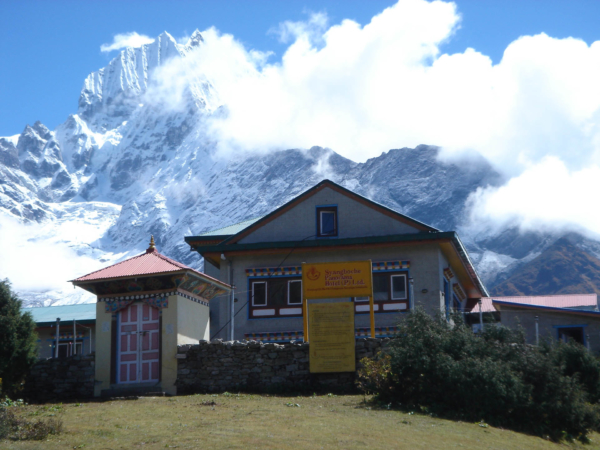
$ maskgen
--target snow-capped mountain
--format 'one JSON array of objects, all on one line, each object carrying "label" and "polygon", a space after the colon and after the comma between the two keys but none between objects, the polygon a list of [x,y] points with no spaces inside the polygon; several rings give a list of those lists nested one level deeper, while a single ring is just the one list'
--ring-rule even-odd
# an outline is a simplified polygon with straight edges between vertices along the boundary
[{"label": "snow-capped mountain", "polygon": [[[153,43],[124,50],[105,67],[89,75],[84,82],[76,112],[52,132],[39,122],[25,128],[21,134],[0,139],[0,215],[39,225],[28,239],[67,247],[79,257],[96,261],[99,267],[139,253],[147,246],[149,235],[153,234],[161,253],[201,269],[202,261],[183,241],[184,235],[192,235],[265,214],[322,180],[328,178],[376,201],[444,230],[461,229],[468,197],[478,188],[503,183],[502,177],[483,159],[470,158],[466,161],[444,162],[438,158],[438,148],[426,145],[389,151],[364,163],[355,163],[325,148],[294,149],[238,155],[234,158],[223,158],[215,152],[215,144],[207,130],[206,122],[212,115],[226,113],[213,86],[202,74],[194,73],[177,84],[175,91],[165,90],[160,82],[170,64],[187,61],[204,42],[197,30],[186,44],[180,44],[165,31]],[[463,235],[484,278],[491,282],[537,256],[558,237],[539,233],[525,236],[512,229],[493,236]],[[40,304],[79,302],[92,300],[78,291],[51,290],[45,292],[31,288],[19,292],[26,302]],[[81,275],[85,266],[77,273],[65,273],[65,278]]]}]

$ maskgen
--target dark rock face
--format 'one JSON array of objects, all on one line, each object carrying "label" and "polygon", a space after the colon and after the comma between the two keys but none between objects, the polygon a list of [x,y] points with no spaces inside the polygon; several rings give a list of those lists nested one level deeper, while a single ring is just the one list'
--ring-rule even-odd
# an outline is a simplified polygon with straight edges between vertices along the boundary
[{"label": "dark rock face", "polygon": [[129,187],[134,182],[137,177],[136,174],[142,166],[142,157],[138,154],[135,155],[127,154],[122,158],[120,159],[111,173],[111,188],[117,191]]},{"label": "dark rock face", "polygon": [[434,146],[420,145],[413,149],[407,148],[392,150],[355,167],[353,171],[344,176],[345,181],[354,176],[361,184],[358,192],[385,205],[442,230],[455,230],[464,218],[465,204],[468,197],[477,187],[498,186],[503,179],[482,157],[474,157],[455,162],[445,162],[438,160],[439,148]]},{"label": "dark rock face", "polygon": [[51,188],[54,189],[61,189],[67,186],[72,183],[71,177],[66,170],[62,170],[58,172],[57,172],[51,184]]},{"label": "dark rock face", "polygon": [[[29,154],[40,158],[47,140],[42,136],[46,136],[48,130],[40,124],[42,126],[35,126],[39,123],[37,121],[33,128],[27,125],[18,140],[17,147],[20,156],[25,157]],[[37,133],[40,131],[41,135]]]},{"label": "dark rock face", "polygon": [[18,169],[19,167],[19,163],[18,150],[16,146],[11,142],[4,138],[0,138],[0,165],[4,165],[6,167]]},{"label": "dark rock face", "polygon": [[600,294],[600,259],[582,248],[581,244],[584,243],[584,238],[575,234],[568,234],[557,240],[547,248],[536,258],[520,267],[507,279],[491,289],[493,295],[501,296],[542,295],[561,294],[594,293]]}]

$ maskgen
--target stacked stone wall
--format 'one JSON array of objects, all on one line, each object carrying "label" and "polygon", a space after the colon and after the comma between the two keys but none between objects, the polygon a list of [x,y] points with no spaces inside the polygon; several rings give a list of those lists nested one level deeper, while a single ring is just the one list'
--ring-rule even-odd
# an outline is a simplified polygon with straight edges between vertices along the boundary
[{"label": "stacked stone wall", "polygon": [[92,398],[94,394],[94,355],[77,356],[61,359],[50,358],[38,361],[32,369],[26,379],[22,395],[28,402],[39,403],[53,401],[75,400]]},{"label": "stacked stone wall", "polygon": [[[201,392],[246,391],[267,392],[302,391],[355,392],[356,372],[311,374],[309,370],[309,344],[292,342],[280,344],[251,341],[246,343],[237,341],[227,342],[217,341],[202,341],[197,345],[183,345],[178,347],[178,361],[177,388],[178,394],[187,394]],[[360,366],[359,361],[365,357],[373,357],[388,343],[390,339],[367,339],[356,339],[356,366]]]}]

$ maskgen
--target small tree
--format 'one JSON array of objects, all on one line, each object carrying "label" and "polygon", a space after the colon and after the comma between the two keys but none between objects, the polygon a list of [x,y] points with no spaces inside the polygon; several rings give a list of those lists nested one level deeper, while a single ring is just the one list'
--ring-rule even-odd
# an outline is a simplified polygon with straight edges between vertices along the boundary
[{"label": "small tree", "polygon": [[2,395],[12,395],[17,391],[21,382],[36,361],[37,357],[37,335],[35,331],[35,323],[30,313],[21,311],[22,302],[12,291],[8,280],[0,281],[0,377],[2,381]]}]

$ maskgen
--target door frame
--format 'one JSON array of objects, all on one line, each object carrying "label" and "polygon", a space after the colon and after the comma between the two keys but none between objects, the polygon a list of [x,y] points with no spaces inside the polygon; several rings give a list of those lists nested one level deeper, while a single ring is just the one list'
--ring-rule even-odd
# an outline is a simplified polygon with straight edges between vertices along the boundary
[{"label": "door frame", "polygon": [[[160,383],[162,379],[162,346],[163,342],[162,329],[162,309],[153,307],[153,306],[143,301],[137,301],[131,303],[124,308],[113,313],[111,319],[111,354],[110,363],[111,385],[124,386],[143,383],[154,384]],[[134,382],[132,381],[121,382],[119,379],[119,368],[120,360],[119,356],[120,350],[120,314],[122,310],[128,308],[136,303],[140,307],[147,306],[158,310],[158,380],[146,381],[139,380]],[[140,355],[142,354],[138,352],[138,371],[141,372]],[[141,341],[139,331],[138,334],[138,349],[140,349]]]}]

